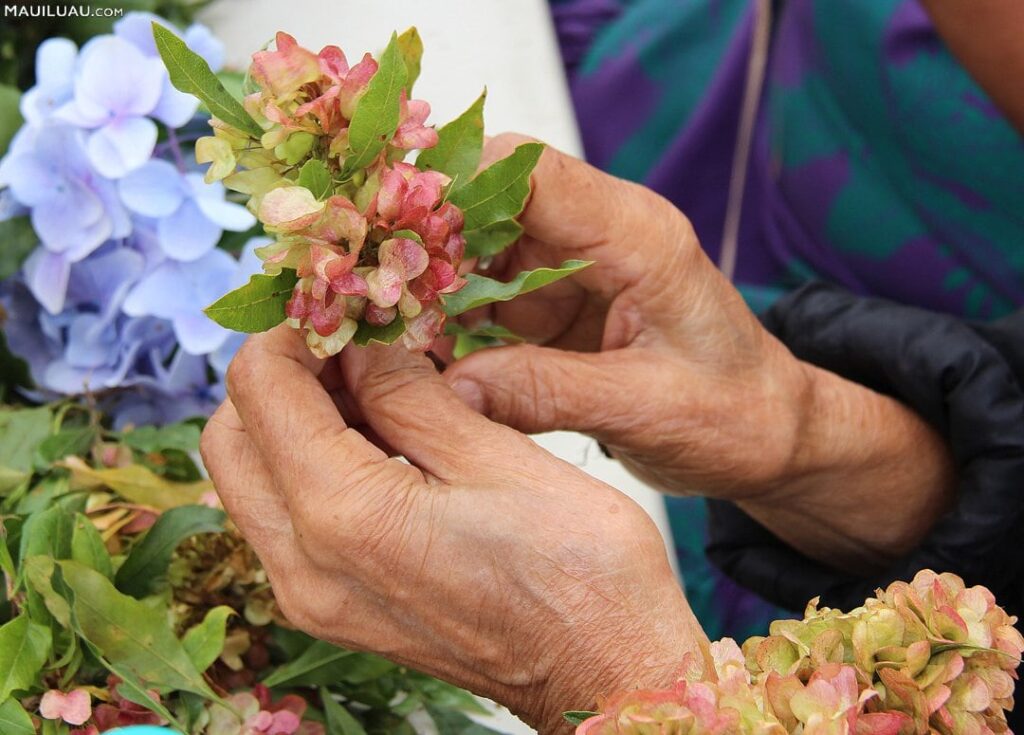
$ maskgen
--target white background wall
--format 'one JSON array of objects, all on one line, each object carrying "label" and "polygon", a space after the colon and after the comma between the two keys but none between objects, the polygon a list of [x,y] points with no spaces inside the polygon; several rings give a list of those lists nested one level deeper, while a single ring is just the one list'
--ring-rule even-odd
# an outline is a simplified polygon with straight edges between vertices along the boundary
[{"label": "white background wall", "polygon": [[[485,120],[488,132],[516,131],[529,134],[574,155],[583,155],[546,2],[542,0],[270,0],[216,0],[201,17],[227,44],[229,66],[245,68],[250,54],[270,41],[279,29],[291,33],[302,44],[315,50],[327,44],[341,45],[352,64],[366,51],[378,53],[392,33],[416,25],[424,40],[425,50],[422,74],[415,95],[432,103],[432,122],[440,124],[460,114],[488,86]],[[626,473],[618,463],[605,458],[592,440],[577,434],[559,432],[537,437],[543,446],[631,496],[653,516],[671,548],[663,503],[658,495]],[[504,712],[491,725],[511,733],[533,732]]]}]

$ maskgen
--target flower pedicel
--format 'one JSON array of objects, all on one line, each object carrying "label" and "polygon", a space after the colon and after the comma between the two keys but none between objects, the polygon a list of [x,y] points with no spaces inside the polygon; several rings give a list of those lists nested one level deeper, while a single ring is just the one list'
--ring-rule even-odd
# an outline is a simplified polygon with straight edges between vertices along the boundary
[{"label": "flower pedicel", "polygon": [[[196,143],[197,160],[209,164],[206,177],[248,197],[247,205],[275,241],[259,250],[265,272],[211,306],[206,313],[221,325],[244,332],[263,331],[284,320],[304,333],[310,350],[322,357],[338,353],[349,341],[392,343],[401,336],[409,349],[427,351],[444,329],[446,318],[497,300],[506,300],[571,274],[587,264],[577,261],[524,273],[508,285],[476,275],[460,275],[464,258],[495,254],[515,241],[522,230],[513,219],[521,213],[529,192],[529,176],[543,149],[540,143],[528,143],[481,173],[476,173],[483,141],[483,96],[458,118],[438,131],[426,125],[430,105],[410,96],[419,71],[422,44],[415,29],[394,36],[378,60],[367,54],[352,66],[340,48],[326,45],[318,54],[304,48],[286,33],[278,32],[274,48],[253,54],[243,103],[231,97],[199,58],[175,37],[156,25],[153,33],[174,85],[201,98],[212,112],[213,135]],[[413,149],[420,151],[413,164],[404,160]]]}]

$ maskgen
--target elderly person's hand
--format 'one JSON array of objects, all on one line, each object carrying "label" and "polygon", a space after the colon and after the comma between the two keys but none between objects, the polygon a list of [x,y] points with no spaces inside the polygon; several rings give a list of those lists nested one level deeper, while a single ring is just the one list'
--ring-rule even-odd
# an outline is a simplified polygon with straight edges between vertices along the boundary
[{"label": "elderly person's hand", "polygon": [[[467,403],[495,420],[529,433],[568,428],[593,434],[638,475],[670,493],[697,493],[732,500],[801,551],[838,566],[864,570],[912,547],[949,503],[950,465],[942,442],[918,417],[897,402],[801,362],[764,329],[737,292],[705,256],[687,219],[671,204],[646,188],[610,176],[549,148],[534,173],[532,197],[522,217],[526,235],[492,264],[489,274],[503,280],[521,270],[581,257],[595,263],[573,278],[490,309],[486,316],[537,343],[482,351],[452,365],[445,376]],[[520,139],[503,135],[489,142],[487,158],[501,158]]]},{"label": "elderly person's hand", "polygon": [[[559,713],[593,705],[595,695],[634,686],[670,685],[689,651],[702,663],[706,644],[670,568],[661,536],[646,514],[627,497],[544,451],[525,436],[471,411],[457,398],[427,358],[396,347],[350,348],[325,364],[315,359],[292,329],[283,326],[247,341],[227,373],[229,397],[203,431],[202,455],[226,508],[262,560],[285,616],[310,634],[350,648],[371,651],[469,688],[505,704],[543,732],[567,731]],[[337,405],[343,404],[366,425],[348,427]],[[389,457],[379,445],[406,456],[408,464]]]}]

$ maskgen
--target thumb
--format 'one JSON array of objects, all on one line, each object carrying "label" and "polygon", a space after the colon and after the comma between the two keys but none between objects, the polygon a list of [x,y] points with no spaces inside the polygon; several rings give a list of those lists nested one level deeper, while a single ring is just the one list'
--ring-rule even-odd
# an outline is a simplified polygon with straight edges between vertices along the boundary
[{"label": "thumb", "polygon": [[505,476],[512,468],[510,446],[520,442],[526,448],[536,446],[522,435],[490,421],[464,404],[452,390],[425,355],[412,353],[399,344],[388,347],[373,345],[363,348],[351,346],[342,352],[341,363],[346,385],[366,422],[381,439],[415,465],[442,480],[471,479],[489,471]]},{"label": "thumb", "polygon": [[641,360],[623,350],[598,353],[581,353],[528,345],[520,345],[482,350],[458,361],[444,372],[444,377],[465,403],[493,420],[526,433],[538,433],[556,430],[574,430],[598,436],[612,436],[624,430],[637,414],[637,402],[643,398],[624,384],[628,380],[631,384],[641,372],[647,372]]}]

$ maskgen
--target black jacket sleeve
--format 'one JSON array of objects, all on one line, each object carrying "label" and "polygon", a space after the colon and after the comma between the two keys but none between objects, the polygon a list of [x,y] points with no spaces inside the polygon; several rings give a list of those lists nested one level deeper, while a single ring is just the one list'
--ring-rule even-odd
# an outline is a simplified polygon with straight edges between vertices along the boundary
[{"label": "black jacket sleeve", "polygon": [[902,401],[930,423],[948,441],[957,469],[957,503],[939,520],[919,547],[881,573],[861,576],[833,570],[794,551],[730,503],[711,501],[708,557],[733,579],[777,604],[799,611],[815,595],[830,607],[849,608],[860,604],[876,589],[898,579],[909,579],[921,568],[958,573],[969,584],[985,584],[1010,612],[1019,616],[1024,609],[1024,309],[1001,321],[975,326],[957,318],[876,299],[859,297],[832,286],[814,282],[783,298],[765,317],[766,327],[783,341],[797,357]]}]

